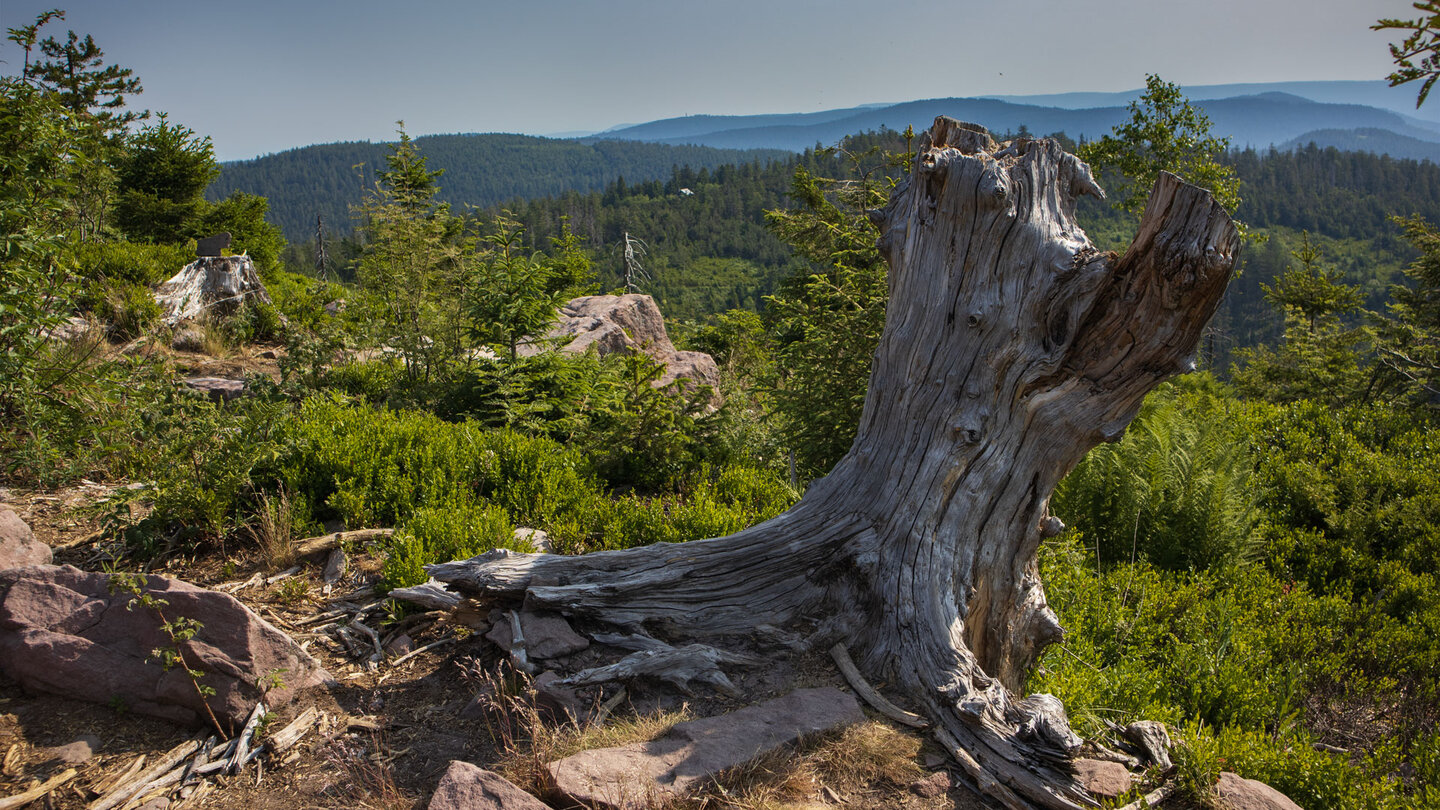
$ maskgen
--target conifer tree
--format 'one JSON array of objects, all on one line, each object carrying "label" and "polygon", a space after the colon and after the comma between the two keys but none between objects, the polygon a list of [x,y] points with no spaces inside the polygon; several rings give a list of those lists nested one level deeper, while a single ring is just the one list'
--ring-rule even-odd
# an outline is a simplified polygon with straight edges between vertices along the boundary
[{"label": "conifer tree", "polygon": [[1358,312],[1362,300],[1357,288],[1342,282],[1340,274],[1320,267],[1320,254],[1307,233],[1303,234],[1301,247],[1290,254],[1298,264],[1287,267],[1274,286],[1262,285],[1267,302],[1284,314],[1286,326],[1284,340],[1278,350],[1263,346],[1239,353],[1244,366],[1234,373],[1234,381],[1241,394],[1281,402],[1309,399],[1337,405],[1355,401],[1365,392],[1365,372],[1362,366],[1363,351],[1373,338],[1368,327],[1347,327],[1341,319]]},{"label": "conifer tree", "polygon": [[[71,29],[63,43],[50,36],[38,44],[46,60],[29,63],[30,48],[26,47],[25,77],[37,80],[58,94],[62,104],[76,114],[89,113],[111,131],[119,130],[133,122],[147,117],[148,113],[125,110],[127,96],[140,94],[144,89],[131,69],[105,63],[104,54],[90,34],[82,38]],[[11,30],[11,39],[28,34],[32,43],[37,28],[52,19],[63,19],[63,12],[48,12],[38,17],[35,26]]]},{"label": "conifer tree", "polygon": [[1419,217],[1395,218],[1414,248],[1420,251],[1420,256],[1404,271],[1411,283],[1392,287],[1391,293],[1394,300],[1387,317],[1380,321],[1378,348],[1380,372],[1377,376],[1383,387],[1402,392],[1432,407],[1440,407],[1440,229]]}]

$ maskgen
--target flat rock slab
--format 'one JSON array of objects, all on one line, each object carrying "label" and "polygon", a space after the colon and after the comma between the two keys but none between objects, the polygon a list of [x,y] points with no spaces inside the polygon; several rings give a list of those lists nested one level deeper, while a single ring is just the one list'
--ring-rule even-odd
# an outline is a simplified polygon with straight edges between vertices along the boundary
[{"label": "flat rock slab", "polygon": [[216,377],[192,377],[183,379],[182,383],[190,389],[204,395],[213,402],[222,403],[235,399],[243,395],[247,389],[246,381],[239,379]]},{"label": "flat rock slab", "polygon": [[1277,790],[1262,782],[1244,778],[1232,772],[1222,772],[1215,787],[1215,793],[1218,807],[1224,810],[1302,810],[1299,805]]},{"label": "flat rock slab", "polygon": [[498,774],[460,760],[451,761],[427,806],[428,810],[551,810],[548,806]]},{"label": "flat rock slab", "polygon": [[[0,571],[0,670],[27,689],[104,704],[188,724],[208,722],[204,704],[183,667],[163,668],[152,651],[173,647],[154,609],[138,604],[130,607],[135,594],[118,587],[111,575],[85,572],[70,566],[35,566]],[[239,728],[262,695],[261,686],[277,674],[283,684],[262,694],[269,707],[282,706],[300,689],[332,680],[319,663],[284,634],[229,595],[165,577],[146,575],[143,592],[167,603],[161,609],[171,623],[183,617],[200,623],[197,635],[180,645],[189,664],[200,671],[199,683],[216,691],[207,701],[220,720]]]},{"label": "flat rock slab", "polygon": [[785,696],[726,714],[677,724],[671,731],[654,741],[586,751],[546,765],[557,789],[566,799],[582,806],[637,810],[650,807],[652,799],[683,794],[725,769],[737,766],[778,747],[812,734],[861,722],[865,717],[853,695],[829,687],[797,690]]},{"label": "flat rock slab", "polygon": [[[575,632],[563,617],[553,614],[522,611],[520,615],[521,630],[524,638],[527,655],[535,659],[549,659],[561,657],[586,649],[589,645],[589,640]],[[512,641],[512,627],[508,615],[503,615],[485,637],[503,649],[509,651]]]},{"label": "flat rock slab", "polygon": [[49,546],[35,538],[31,529],[15,512],[9,509],[0,508],[0,570],[24,566],[49,564],[52,559],[52,551]]},{"label": "flat rock slab", "polygon": [[1117,762],[1080,758],[1073,761],[1077,779],[1091,794],[1105,798],[1113,798],[1122,795],[1132,787],[1131,774],[1125,766]]}]

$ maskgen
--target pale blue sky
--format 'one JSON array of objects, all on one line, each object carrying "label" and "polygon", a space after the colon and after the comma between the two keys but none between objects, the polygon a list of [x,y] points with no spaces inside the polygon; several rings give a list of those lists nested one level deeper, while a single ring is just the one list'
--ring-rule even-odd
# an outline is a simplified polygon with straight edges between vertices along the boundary
[{"label": "pale blue sky", "polygon": [[[1380,16],[1412,16],[1406,0],[1016,0],[1011,3],[927,0],[418,0],[409,3],[318,0],[2,0],[0,28],[29,24],[39,12],[59,4],[69,15],[45,30],[62,40],[66,29],[93,35],[110,60],[134,69],[146,90],[131,106],[168,111],[172,120],[211,136],[220,159],[244,158],[318,142],[391,138],[396,119],[404,119],[411,134],[502,131],[538,134],[597,129],[679,115],[799,112],[932,97],[1124,90],[1140,86],[1147,71],[1181,84],[1382,78],[1388,71],[1387,34],[1367,29]],[[19,70],[19,50],[6,41],[0,73]]]}]

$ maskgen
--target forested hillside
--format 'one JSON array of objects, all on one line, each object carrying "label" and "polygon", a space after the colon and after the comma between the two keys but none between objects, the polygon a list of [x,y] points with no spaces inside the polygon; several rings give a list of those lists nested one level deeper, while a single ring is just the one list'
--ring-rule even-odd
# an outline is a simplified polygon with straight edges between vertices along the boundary
[{"label": "forested hillside", "polygon": [[[624,235],[643,241],[645,254],[640,260],[648,277],[641,287],[655,296],[669,319],[698,321],[729,309],[762,310],[765,301],[802,263],[765,224],[765,211],[793,207],[792,186],[797,169],[813,176],[852,180],[867,172],[876,179],[895,171],[874,154],[854,165],[846,156],[874,149],[904,151],[902,134],[886,131],[847,140],[844,153],[827,154],[809,150],[786,159],[721,166],[713,170],[684,166],[670,170],[665,178],[645,182],[611,181],[602,190],[514,200],[505,206],[524,227],[532,244],[545,245],[566,221],[593,254],[602,289],[615,289],[623,284],[621,255]],[[1283,271],[1305,231],[1315,240],[1325,263],[1361,289],[1367,309],[1382,310],[1397,272],[1413,254],[1389,217],[1414,215],[1440,220],[1440,165],[1310,145],[1294,150],[1232,151],[1220,159],[1240,175],[1242,204],[1235,215],[1267,239],[1249,246],[1242,256],[1240,274],[1228,293],[1207,348],[1209,362],[1223,372],[1236,350],[1278,338],[1283,324],[1262,292]],[[1081,221],[1099,244],[1116,247],[1128,241],[1129,219],[1102,202],[1082,200]],[[304,239],[291,247],[291,262],[300,268],[313,265],[313,221]],[[331,245],[331,256],[344,256],[345,244]],[[431,158],[431,166],[448,168],[442,160]]]},{"label": "forested hillside", "polygon": [[[440,201],[460,205],[489,206],[515,199],[599,189],[618,178],[639,181],[668,177],[676,166],[709,167],[786,158],[789,154],[772,150],[743,151],[619,141],[578,142],[508,134],[458,134],[416,137],[416,144],[434,164],[446,171]],[[334,233],[345,233],[352,229],[351,208],[374,185],[388,149],[387,143],[349,142],[304,147],[251,160],[222,164],[219,175],[207,190],[208,199],[219,200],[238,190],[265,196],[270,200],[270,219],[290,240],[313,237],[318,214]]]}]

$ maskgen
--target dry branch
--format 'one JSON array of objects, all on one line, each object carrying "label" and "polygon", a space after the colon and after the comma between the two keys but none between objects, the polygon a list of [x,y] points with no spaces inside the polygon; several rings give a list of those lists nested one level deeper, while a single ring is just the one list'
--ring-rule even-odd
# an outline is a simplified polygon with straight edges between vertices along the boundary
[{"label": "dry branch", "polygon": [[886,717],[909,727],[920,729],[926,728],[930,725],[924,718],[900,708],[884,697],[867,682],[855,666],[844,644],[837,644],[828,651],[849,684],[861,698]]},{"label": "dry branch", "polygon": [[296,553],[302,557],[337,548],[344,544],[358,544],[391,538],[395,529],[385,529],[363,529],[330,533],[299,540],[296,546]]},{"label": "dry branch", "polygon": [[47,795],[76,776],[77,772],[75,768],[69,768],[37,786],[21,793],[0,800],[0,810],[17,810]]}]

